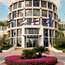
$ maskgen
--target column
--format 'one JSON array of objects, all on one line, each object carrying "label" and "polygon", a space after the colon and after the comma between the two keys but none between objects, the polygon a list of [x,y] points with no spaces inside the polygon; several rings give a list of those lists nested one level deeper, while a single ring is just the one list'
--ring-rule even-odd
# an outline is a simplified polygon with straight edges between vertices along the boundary
[{"label": "column", "polygon": [[22,48],[25,48],[25,42],[24,35],[25,31],[23,30],[26,28],[22,27]]},{"label": "column", "polygon": [[40,46],[44,46],[43,43],[43,26],[41,26],[40,31],[39,31],[41,35],[41,39],[39,40],[39,44]]},{"label": "column", "polygon": [[52,46],[51,45],[50,42],[50,37],[49,28],[48,31],[48,47]]}]

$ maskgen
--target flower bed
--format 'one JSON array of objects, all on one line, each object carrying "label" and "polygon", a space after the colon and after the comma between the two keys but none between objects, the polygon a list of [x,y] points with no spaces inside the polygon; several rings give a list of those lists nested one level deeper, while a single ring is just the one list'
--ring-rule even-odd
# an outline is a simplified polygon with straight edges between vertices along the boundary
[{"label": "flower bed", "polygon": [[55,65],[57,62],[57,58],[52,56],[45,56],[38,58],[26,59],[22,59],[21,56],[16,56],[18,55],[14,56],[9,56],[5,58],[5,61],[7,65]]}]

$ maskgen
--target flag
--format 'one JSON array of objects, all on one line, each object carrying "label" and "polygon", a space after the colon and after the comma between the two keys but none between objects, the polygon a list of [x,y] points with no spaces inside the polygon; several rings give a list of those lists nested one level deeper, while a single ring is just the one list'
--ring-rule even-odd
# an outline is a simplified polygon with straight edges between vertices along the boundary
[{"label": "flag", "polygon": [[27,20],[23,20],[25,21],[20,24],[22,25],[26,25],[27,24]]},{"label": "flag", "polygon": [[51,26],[52,26],[52,17],[53,16],[49,15],[49,19],[47,21],[48,25]]}]

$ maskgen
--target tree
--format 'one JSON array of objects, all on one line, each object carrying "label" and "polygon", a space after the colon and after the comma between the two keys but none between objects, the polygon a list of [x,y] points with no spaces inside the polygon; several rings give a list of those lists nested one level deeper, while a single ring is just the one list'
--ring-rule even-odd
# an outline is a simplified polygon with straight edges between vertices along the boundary
[{"label": "tree", "polygon": [[64,35],[62,31],[58,31],[57,33],[56,31],[55,39],[55,43],[54,47],[58,48],[59,49],[65,48],[65,39]]}]

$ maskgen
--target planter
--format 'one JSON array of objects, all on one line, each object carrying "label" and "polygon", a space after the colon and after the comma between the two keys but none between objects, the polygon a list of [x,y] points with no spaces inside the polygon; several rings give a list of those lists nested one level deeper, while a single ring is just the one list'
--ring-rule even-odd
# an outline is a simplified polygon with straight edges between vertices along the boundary
[{"label": "planter", "polygon": [[5,58],[5,61],[7,65],[55,65],[57,62],[57,58],[52,56],[48,56],[39,58],[35,58],[34,60],[34,58],[30,59],[22,59],[21,56],[9,56]]}]

